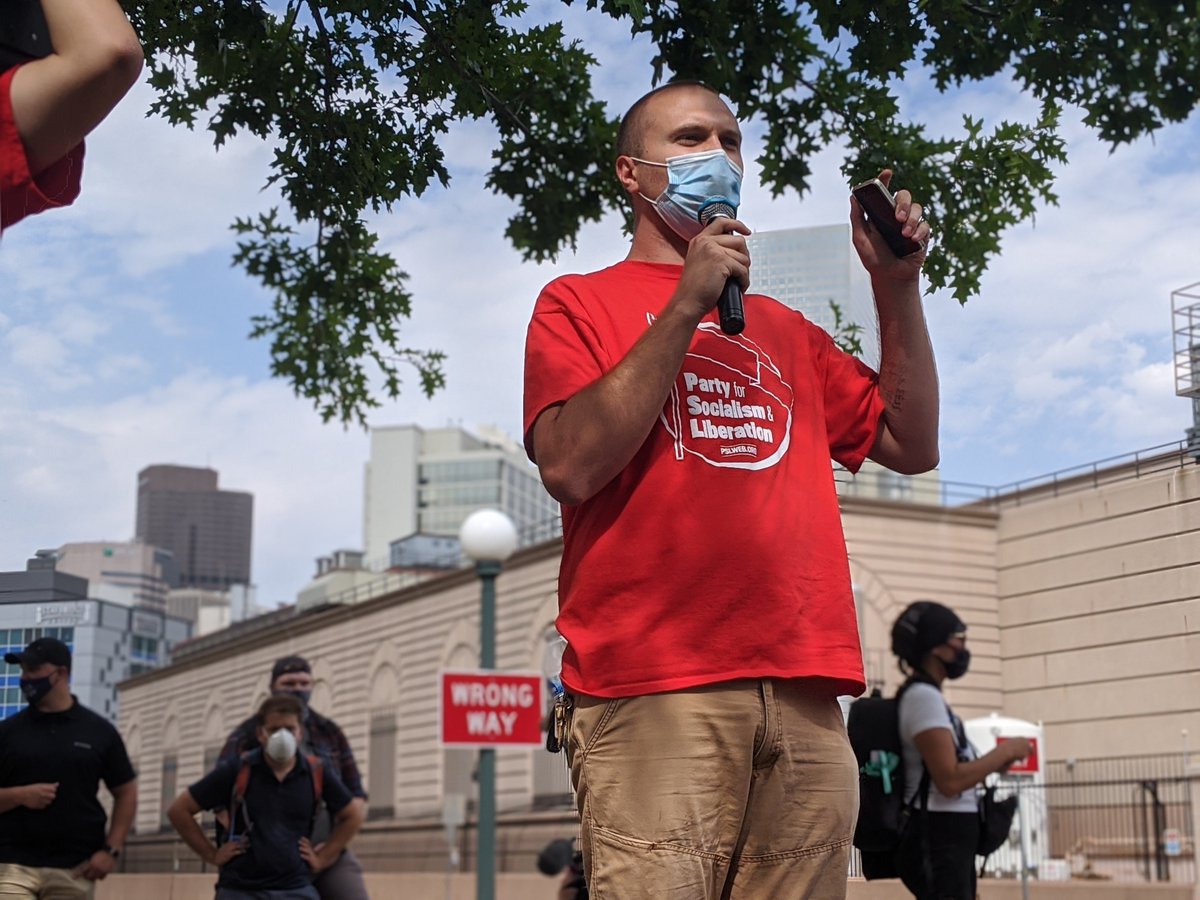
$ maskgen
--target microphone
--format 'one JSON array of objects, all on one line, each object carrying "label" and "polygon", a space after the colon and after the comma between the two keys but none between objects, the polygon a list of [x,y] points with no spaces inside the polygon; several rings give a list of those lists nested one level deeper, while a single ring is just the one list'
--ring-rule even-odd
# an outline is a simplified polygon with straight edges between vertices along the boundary
[{"label": "microphone", "polygon": [[[728,278],[717,304],[720,326],[724,333],[730,335],[740,334],[745,327],[743,295],[740,285],[735,278]],[[718,217],[736,219],[736,208],[730,204],[722,197],[714,197],[705,203],[700,210],[698,217],[702,225],[706,226]]]}]

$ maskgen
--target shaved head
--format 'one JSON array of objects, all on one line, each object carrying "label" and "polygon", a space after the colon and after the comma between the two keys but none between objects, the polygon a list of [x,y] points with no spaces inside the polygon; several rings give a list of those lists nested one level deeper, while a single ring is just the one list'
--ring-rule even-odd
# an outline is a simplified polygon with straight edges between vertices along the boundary
[{"label": "shaved head", "polygon": [[692,80],[679,80],[662,85],[650,91],[635,102],[627,112],[620,123],[616,143],[616,155],[636,157],[644,154],[644,138],[646,126],[650,118],[652,102],[661,95],[678,90],[698,88],[709,92],[719,98],[719,93],[704,83]]}]

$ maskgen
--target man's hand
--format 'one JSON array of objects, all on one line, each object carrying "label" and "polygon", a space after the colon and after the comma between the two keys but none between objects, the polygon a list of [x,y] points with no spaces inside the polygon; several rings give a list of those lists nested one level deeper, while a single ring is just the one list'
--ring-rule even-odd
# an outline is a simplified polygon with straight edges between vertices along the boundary
[{"label": "man's hand", "polygon": [[44,809],[55,799],[59,783],[36,783],[25,785],[20,805],[36,810]]},{"label": "man's hand", "polygon": [[219,868],[223,867],[234,858],[245,853],[249,842],[247,837],[244,836],[234,841],[229,841],[223,844],[218,848],[209,862]]},{"label": "man's hand", "polygon": [[[857,199],[851,196],[851,220],[853,243],[864,266],[873,278],[880,277],[901,281],[914,281],[918,279],[921,267],[926,257],[931,226],[923,220],[924,212],[922,205],[914,202],[910,192],[902,189],[894,194],[896,202],[895,211],[897,220],[903,223],[902,234],[922,244],[922,250],[904,257],[895,256],[886,241],[870,223]],[[885,168],[878,177],[885,186],[890,186],[892,171]]]},{"label": "man's hand", "polygon": [[318,874],[333,864],[337,859],[328,859],[325,853],[325,843],[316,844],[315,848],[307,837],[302,837],[299,842],[301,856],[308,865],[313,874]]},{"label": "man's hand", "polygon": [[751,262],[744,236],[751,233],[749,228],[738,220],[720,217],[711,222],[689,244],[682,274],[674,296],[698,319],[715,306],[727,281],[732,277],[741,284],[743,291],[749,288],[749,268]]},{"label": "man's hand", "polygon": [[110,853],[103,849],[95,852],[83,866],[79,873],[84,878],[91,881],[102,880],[114,870],[116,861]]}]

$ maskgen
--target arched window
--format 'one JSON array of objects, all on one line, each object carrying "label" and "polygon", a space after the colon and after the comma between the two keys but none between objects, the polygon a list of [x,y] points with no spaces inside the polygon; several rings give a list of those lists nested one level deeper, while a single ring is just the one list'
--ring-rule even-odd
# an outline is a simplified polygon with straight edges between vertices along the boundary
[{"label": "arched window", "polygon": [[369,712],[367,773],[368,819],[389,819],[394,817],[396,812],[397,728],[396,711],[399,699],[399,680],[393,667],[385,663],[379,666],[372,677]]}]

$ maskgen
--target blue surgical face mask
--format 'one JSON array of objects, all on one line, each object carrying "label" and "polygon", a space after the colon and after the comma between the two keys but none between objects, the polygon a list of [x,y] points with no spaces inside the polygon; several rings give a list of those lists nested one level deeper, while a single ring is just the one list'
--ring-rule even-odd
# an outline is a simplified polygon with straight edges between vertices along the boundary
[{"label": "blue surgical face mask", "polygon": [[713,201],[724,203],[736,211],[740,203],[740,194],[743,172],[721,148],[666,158],[665,164],[632,157],[638,163],[663,167],[668,169],[668,186],[656,200],[641,195],[653,205],[660,216],[672,230],[684,240],[689,241],[698,235],[704,226],[700,219],[701,210]]}]

